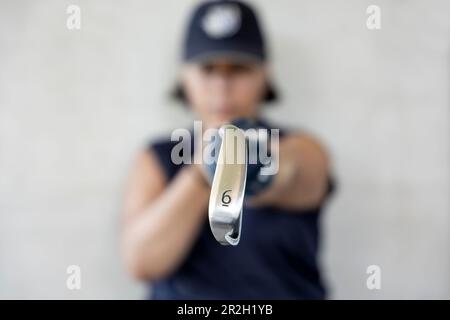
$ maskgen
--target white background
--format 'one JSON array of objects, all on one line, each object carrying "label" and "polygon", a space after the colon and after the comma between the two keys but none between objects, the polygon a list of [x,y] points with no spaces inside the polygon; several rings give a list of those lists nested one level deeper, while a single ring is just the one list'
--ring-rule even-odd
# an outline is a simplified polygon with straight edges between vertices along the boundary
[{"label": "white background", "polygon": [[[180,38],[192,1],[102,1],[0,0],[0,298],[143,298],[146,287],[131,280],[125,271],[117,249],[121,200],[126,172],[135,153],[150,138],[190,124],[192,116],[166,97],[175,79]],[[282,104],[266,111],[268,117],[286,125],[307,130],[317,135],[330,148],[339,182],[339,193],[329,205],[323,220],[323,248],[321,260],[332,298],[449,298],[449,149],[450,1],[335,1],[252,1],[261,11],[273,53],[273,74],[282,94]],[[82,291],[69,291],[66,287],[66,267],[73,263],[82,267]],[[380,5],[382,12],[382,30],[372,32],[366,28],[366,7],[371,4]],[[366,267],[372,264],[380,265],[382,272],[382,290],[372,292],[366,288]],[[81,7],[82,28],[78,32],[66,29],[66,7],[75,3]]]}]

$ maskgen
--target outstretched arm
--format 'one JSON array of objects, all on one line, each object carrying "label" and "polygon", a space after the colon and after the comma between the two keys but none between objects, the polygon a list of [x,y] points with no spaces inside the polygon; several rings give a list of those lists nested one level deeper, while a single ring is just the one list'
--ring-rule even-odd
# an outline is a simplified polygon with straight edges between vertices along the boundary
[{"label": "outstretched arm", "polygon": [[209,188],[204,182],[199,168],[193,165],[182,168],[172,182],[168,184],[158,161],[152,152],[145,151],[139,156],[130,173],[128,186],[125,199],[122,240],[122,250],[128,270],[137,278],[148,280],[160,278],[174,270],[180,263],[191,247],[206,216],[209,193]]},{"label": "outstretched arm", "polygon": [[329,169],[330,166],[328,157],[323,147],[313,138],[305,134],[291,134],[280,140],[279,147],[279,170],[269,188],[261,193],[249,199],[249,204],[253,206],[260,206],[271,205],[285,209],[298,209],[314,207],[320,204],[326,194],[328,185]]}]

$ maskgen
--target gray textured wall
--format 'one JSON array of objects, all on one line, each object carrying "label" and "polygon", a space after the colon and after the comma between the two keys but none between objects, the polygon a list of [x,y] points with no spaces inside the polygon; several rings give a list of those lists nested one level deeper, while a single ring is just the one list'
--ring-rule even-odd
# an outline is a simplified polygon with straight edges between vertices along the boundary
[{"label": "gray textured wall", "polygon": [[[117,249],[121,196],[126,171],[135,152],[149,137],[187,124],[192,117],[164,97],[175,77],[177,48],[185,16],[192,1],[100,1],[0,0],[0,298],[141,298],[144,292],[143,286],[133,282],[125,273]],[[339,194],[330,204],[323,220],[324,232],[322,262],[333,298],[449,298],[449,147],[450,1],[331,1],[266,1],[253,1],[261,10],[272,43],[274,76],[283,92],[283,104],[265,113],[287,125],[307,129],[319,136],[331,150],[340,184]],[[69,292],[66,287],[66,266],[77,263],[82,269],[82,290]],[[378,264],[382,271],[382,290],[372,292],[366,288],[366,266]],[[380,5],[382,12],[382,30],[370,31],[366,28],[366,7],[371,4]],[[78,32],[66,29],[66,7],[70,4],[81,5],[82,27]]]}]

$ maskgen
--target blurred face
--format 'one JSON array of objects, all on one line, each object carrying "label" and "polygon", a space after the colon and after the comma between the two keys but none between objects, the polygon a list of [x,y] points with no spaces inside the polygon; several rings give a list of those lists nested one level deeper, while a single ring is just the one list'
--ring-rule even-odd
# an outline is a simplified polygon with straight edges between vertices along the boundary
[{"label": "blurred face", "polygon": [[226,60],[217,60],[212,62],[207,62],[200,64],[188,64],[183,67],[182,74],[182,83],[190,104],[194,112],[196,112],[208,127],[216,127],[227,121],[231,121],[237,118],[244,117],[252,118],[256,116],[261,99],[266,86],[266,68],[263,64],[239,63]]}]

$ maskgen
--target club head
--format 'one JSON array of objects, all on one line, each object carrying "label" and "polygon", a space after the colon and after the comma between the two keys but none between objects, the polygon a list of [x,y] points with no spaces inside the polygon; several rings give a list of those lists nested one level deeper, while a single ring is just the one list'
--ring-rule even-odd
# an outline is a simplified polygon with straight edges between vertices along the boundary
[{"label": "club head", "polygon": [[211,230],[216,240],[223,245],[231,245],[235,246],[239,243],[242,223],[242,210],[246,183],[247,167],[247,148],[245,135],[243,131],[234,125],[226,124],[221,127],[220,132],[222,139],[214,177],[212,184],[209,205],[209,219]]}]

